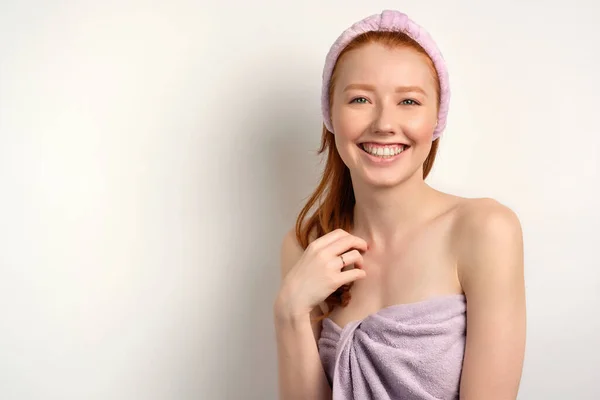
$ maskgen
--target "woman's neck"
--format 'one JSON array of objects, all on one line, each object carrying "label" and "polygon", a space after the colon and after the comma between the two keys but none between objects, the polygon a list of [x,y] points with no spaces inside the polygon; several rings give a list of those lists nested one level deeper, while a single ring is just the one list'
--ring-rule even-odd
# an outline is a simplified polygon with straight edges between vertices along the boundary
[{"label": "woman's neck", "polygon": [[354,191],[356,202],[354,210],[354,225],[352,233],[366,240],[368,244],[375,243],[380,247],[385,247],[389,244],[394,243],[397,238],[431,217],[437,207],[432,207],[440,199],[440,193],[428,185],[418,176],[414,176],[397,186],[386,188],[375,188],[360,184],[354,185]]}]

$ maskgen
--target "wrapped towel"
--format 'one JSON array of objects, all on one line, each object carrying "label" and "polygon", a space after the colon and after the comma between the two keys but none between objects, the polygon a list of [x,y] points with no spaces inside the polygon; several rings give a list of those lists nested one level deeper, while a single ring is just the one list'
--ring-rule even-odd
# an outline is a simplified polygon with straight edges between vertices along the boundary
[{"label": "wrapped towel", "polygon": [[466,327],[466,297],[458,294],[433,298],[421,302],[389,306],[361,320],[348,323],[343,329],[329,318],[323,320],[323,326],[318,345],[322,362],[333,391],[333,400],[359,399],[364,400],[374,399],[381,400],[393,399],[412,400],[447,400],[459,398],[459,387],[465,343]]}]

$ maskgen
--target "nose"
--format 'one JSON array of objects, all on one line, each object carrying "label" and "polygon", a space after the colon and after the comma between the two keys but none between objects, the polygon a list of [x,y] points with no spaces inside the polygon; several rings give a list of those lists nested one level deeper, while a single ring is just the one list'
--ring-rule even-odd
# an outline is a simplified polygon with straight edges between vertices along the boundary
[{"label": "nose", "polygon": [[372,126],[374,133],[382,135],[392,135],[397,133],[395,128],[396,124],[394,122],[394,109],[386,105],[379,105],[376,110],[376,114],[374,118]]}]

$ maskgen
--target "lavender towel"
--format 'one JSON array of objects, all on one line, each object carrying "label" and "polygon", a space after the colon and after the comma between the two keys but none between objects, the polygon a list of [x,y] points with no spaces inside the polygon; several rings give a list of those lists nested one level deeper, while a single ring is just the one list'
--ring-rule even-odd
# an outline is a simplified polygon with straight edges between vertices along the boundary
[{"label": "lavender towel", "polygon": [[333,391],[333,400],[359,399],[364,400],[374,399],[381,400],[393,399],[412,400],[447,400],[459,398],[459,387],[465,343],[466,325],[466,297],[458,294],[433,298],[422,302],[389,306],[359,321],[350,322],[342,329],[329,318],[325,319],[318,345],[322,362]]}]

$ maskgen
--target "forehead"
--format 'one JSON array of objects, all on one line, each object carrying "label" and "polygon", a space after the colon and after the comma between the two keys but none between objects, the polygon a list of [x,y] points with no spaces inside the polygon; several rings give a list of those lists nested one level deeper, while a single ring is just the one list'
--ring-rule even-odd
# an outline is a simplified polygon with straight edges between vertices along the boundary
[{"label": "forehead", "polygon": [[426,91],[435,89],[434,71],[428,58],[424,55],[411,48],[405,47],[398,47],[392,48],[377,44],[371,43],[344,54],[338,63],[336,74],[336,87],[340,88],[348,84],[358,82],[384,86],[390,85],[397,86],[405,85],[409,86],[416,85],[420,86]]}]

